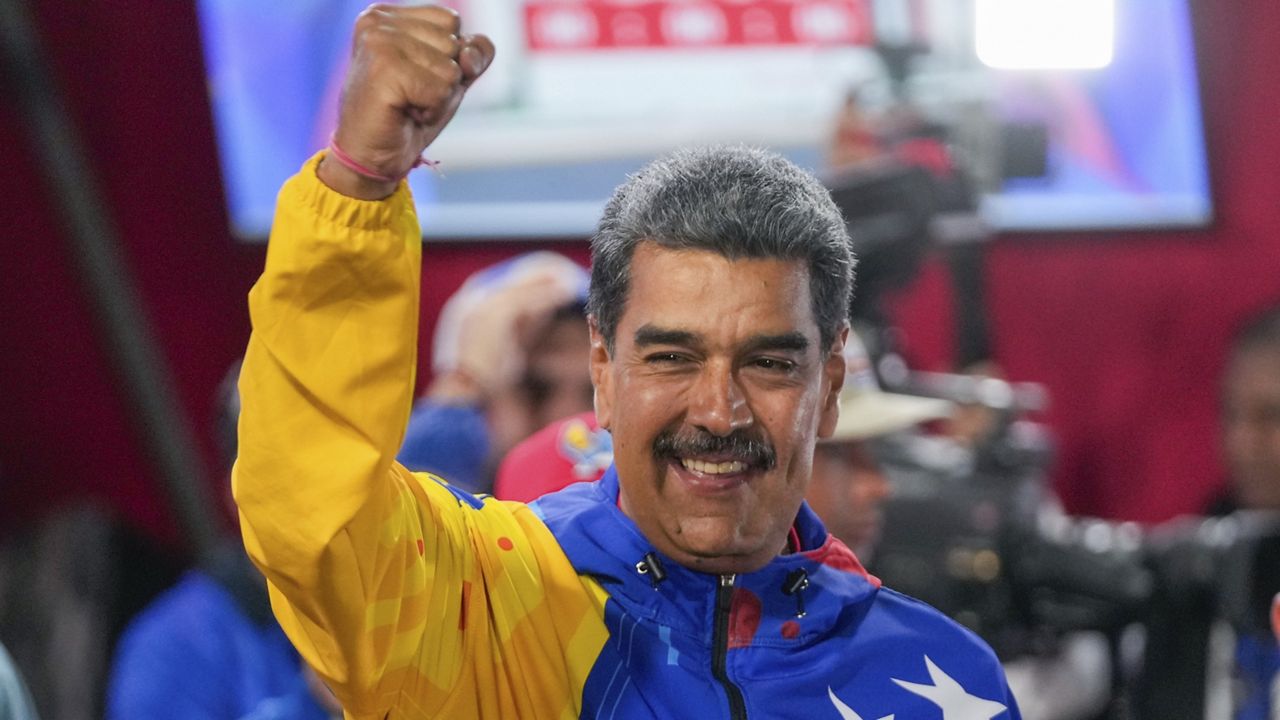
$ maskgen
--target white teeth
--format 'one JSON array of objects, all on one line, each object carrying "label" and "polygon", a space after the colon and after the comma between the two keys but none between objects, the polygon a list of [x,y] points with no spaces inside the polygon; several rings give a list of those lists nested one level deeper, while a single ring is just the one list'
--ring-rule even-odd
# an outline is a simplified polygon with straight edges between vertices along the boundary
[{"label": "white teeth", "polygon": [[688,470],[698,473],[712,475],[744,472],[747,468],[747,464],[741,461],[732,461],[716,463],[687,458],[681,458],[681,464]]}]

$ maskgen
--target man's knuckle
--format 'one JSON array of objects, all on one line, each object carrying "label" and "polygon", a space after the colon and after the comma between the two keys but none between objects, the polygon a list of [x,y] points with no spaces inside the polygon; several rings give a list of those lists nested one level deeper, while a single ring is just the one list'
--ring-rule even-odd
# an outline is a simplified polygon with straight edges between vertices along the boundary
[{"label": "man's knuckle", "polygon": [[461,26],[461,20],[457,11],[451,8],[443,7],[434,7],[434,23],[443,28],[452,34],[456,34],[459,30]]},{"label": "man's knuckle", "polygon": [[463,80],[463,70],[457,61],[450,60],[446,68],[446,78],[451,85],[455,85]]},{"label": "man's knuckle", "polygon": [[456,57],[461,50],[462,44],[459,38],[455,35],[452,34],[445,37],[442,42],[445,53],[452,57]]},{"label": "man's knuckle", "polygon": [[390,16],[387,6],[378,4],[374,4],[362,11],[357,18],[355,25],[358,33],[378,26],[387,22]]},{"label": "man's knuckle", "polygon": [[370,38],[369,42],[365,44],[363,55],[370,67],[385,72],[385,68],[396,65],[397,49],[385,39],[386,38]]}]

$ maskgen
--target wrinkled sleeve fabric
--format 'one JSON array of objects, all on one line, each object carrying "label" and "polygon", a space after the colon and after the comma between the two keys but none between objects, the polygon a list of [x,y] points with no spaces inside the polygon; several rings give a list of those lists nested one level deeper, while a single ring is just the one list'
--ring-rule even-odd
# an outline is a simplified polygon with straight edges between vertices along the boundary
[{"label": "wrinkled sleeve fabric", "polygon": [[293,644],[334,690],[352,717],[381,717],[414,669],[423,664],[423,634],[449,603],[432,592],[448,593],[457,583],[432,583],[429,575],[460,576],[470,550],[452,496],[442,484],[425,483],[394,462],[410,408],[416,363],[421,247],[419,227],[406,183],[384,202],[359,201],[333,192],[316,177],[319,154],[281,188],[264,271],[248,297],[253,330],[240,377],[239,455],[232,478],[246,550],[268,579],[273,609]]}]

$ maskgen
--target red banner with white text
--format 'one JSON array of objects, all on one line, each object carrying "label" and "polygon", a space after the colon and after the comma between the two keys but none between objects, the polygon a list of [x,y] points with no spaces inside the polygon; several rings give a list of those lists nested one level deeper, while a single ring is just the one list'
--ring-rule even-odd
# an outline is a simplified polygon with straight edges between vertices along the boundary
[{"label": "red banner with white text", "polygon": [[532,0],[525,4],[524,20],[528,49],[534,52],[616,49],[660,49],[770,46],[869,45],[873,37],[870,9],[864,0]]}]

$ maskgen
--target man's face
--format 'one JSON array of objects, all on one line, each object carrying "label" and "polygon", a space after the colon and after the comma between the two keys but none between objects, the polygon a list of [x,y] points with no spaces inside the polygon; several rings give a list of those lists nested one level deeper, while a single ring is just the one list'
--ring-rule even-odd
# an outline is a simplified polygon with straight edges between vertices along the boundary
[{"label": "man's face", "polygon": [[530,351],[525,372],[520,382],[520,392],[528,406],[531,419],[530,434],[556,420],[590,410],[593,402],[593,390],[587,360],[589,353],[589,336],[586,324],[581,314],[559,316],[545,329]]},{"label": "man's face", "polygon": [[1241,505],[1246,508],[1280,510],[1280,347],[1262,347],[1244,351],[1233,359],[1228,369],[1224,390],[1224,432],[1226,456]]},{"label": "man's face", "polygon": [[811,507],[821,518],[829,531],[851,548],[866,562],[880,533],[882,522],[882,503],[891,493],[891,487],[885,474],[881,470],[867,441],[854,440],[819,444],[815,452],[811,483],[805,497]]},{"label": "man's face", "polygon": [[598,419],[612,434],[621,487],[620,506],[658,550],[694,570],[715,573],[747,572],[759,569],[782,550],[809,479],[816,437],[830,435],[838,415],[837,399],[845,368],[839,348],[822,348],[811,306],[808,270],[801,261],[730,259],[707,251],[676,251],[641,242],[633,254],[628,298],[616,331],[614,352],[610,356],[598,331],[592,327],[591,362]]},{"label": "man's face", "polygon": [[487,416],[494,454],[500,457],[515,444],[555,420],[578,414],[592,408],[593,390],[587,362],[589,351],[589,336],[582,314],[560,313],[553,317],[530,338],[525,368],[516,388],[490,400]]}]

